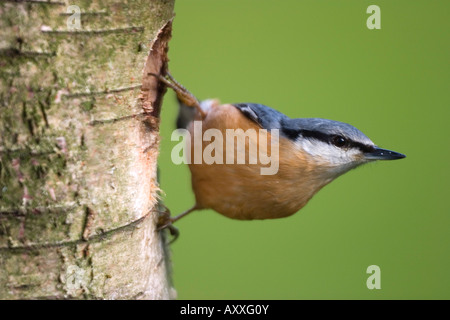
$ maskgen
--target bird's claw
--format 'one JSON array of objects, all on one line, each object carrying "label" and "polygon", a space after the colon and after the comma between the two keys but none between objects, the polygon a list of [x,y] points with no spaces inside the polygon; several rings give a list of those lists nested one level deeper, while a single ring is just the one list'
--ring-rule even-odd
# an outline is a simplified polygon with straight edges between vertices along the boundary
[{"label": "bird's claw", "polygon": [[157,231],[162,231],[160,230],[168,229],[173,238],[168,244],[172,244],[179,236],[179,230],[173,224],[173,220],[170,215],[170,210],[166,207],[164,205],[164,211],[158,211],[159,214],[157,226]]},{"label": "bird's claw", "polygon": [[163,75],[152,73],[147,74],[157,78],[160,82],[164,83],[167,87],[172,88],[176,93],[178,98],[181,102],[187,106],[195,108],[199,113],[202,119],[203,119],[207,116],[201,107],[199,102],[197,98],[182,85],[174,79],[172,75],[168,71]]}]

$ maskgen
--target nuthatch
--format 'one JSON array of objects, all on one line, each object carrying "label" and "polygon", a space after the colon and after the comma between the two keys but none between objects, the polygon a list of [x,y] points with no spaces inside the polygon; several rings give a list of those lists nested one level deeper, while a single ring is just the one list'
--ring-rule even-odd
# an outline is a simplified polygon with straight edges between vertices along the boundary
[{"label": "nuthatch", "polygon": [[[221,104],[216,100],[209,100],[201,103],[188,91],[168,74],[164,76],[152,74],[176,92],[180,105],[180,111],[177,122],[178,127],[187,128],[193,134],[193,120],[201,121],[203,131],[213,128],[225,134],[226,129],[258,130],[265,129],[270,133],[273,129],[278,129],[279,168],[277,173],[272,175],[260,175],[261,164],[220,164],[190,163],[189,167],[192,175],[192,185],[196,201],[193,207],[180,215],[162,223],[161,227],[165,227],[194,210],[203,209],[212,209],[230,218],[243,220],[280,218],[290,216],[305,206],[316,192],[342,174],[365,163],[377,160],[391,160],[404,158],[405,155],[378,147],[363,133],[351,125],[336,121],[317,118],[303,118],[293,119],[267,106],[251,103]],[[259,140],[249,140],[245,145],[247,152],[253,142],[258,144]],[[207,144],[203,143],[203,150]]]}]

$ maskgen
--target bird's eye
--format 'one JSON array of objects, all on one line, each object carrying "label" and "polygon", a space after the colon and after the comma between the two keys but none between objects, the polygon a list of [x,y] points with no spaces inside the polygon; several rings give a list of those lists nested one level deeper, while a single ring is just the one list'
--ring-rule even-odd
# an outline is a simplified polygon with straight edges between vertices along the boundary
[{"label": "bird's eye", "polygon": [[332,144],[340,148],[346,147],[348,144],[348,140],[342,136],[336,135],[337,136],[333,136],[331,139]]}]

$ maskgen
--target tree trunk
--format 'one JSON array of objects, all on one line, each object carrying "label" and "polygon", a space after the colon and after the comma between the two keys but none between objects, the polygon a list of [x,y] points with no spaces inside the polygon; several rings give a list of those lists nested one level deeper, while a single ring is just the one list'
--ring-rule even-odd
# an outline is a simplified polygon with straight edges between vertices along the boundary
[{"label": "tree trunk", "polygon": [[156,170],[159,141],[159,113],[165,88],[147,72],[164,72],[167,67],[167,44],[170,39],[174,0],[144,0],[113,2],[99,0],[78,2],[80,17],[63,1],[45,1],[17,0],[0,2],[0,277],[0,299],[169,299],[175,296],[170,280],[167,248],[164,235],[155,230],[158,217],[158,188]]}]

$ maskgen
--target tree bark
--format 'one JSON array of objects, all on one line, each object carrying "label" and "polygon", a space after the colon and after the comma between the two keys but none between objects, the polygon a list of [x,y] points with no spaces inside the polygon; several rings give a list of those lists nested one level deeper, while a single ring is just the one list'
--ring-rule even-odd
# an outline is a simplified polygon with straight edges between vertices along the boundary
[{"label": "tree bark", "polygon": [[74,28],[72,22],[77,21],[65,1],[18,0],[0,2],[0,279],[0,299],[170,299],[176,296],[170,280],[170,265],[165,237],[155,227],[158,217],[158,187],[156,170],[159,141],[159,113],[165,88],[147,72],[164,72],[167,67],[167,44],[170,39],[174,0],[143,0],[115,2],[96,0],[79,2],[81,28]]}]

